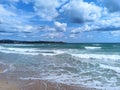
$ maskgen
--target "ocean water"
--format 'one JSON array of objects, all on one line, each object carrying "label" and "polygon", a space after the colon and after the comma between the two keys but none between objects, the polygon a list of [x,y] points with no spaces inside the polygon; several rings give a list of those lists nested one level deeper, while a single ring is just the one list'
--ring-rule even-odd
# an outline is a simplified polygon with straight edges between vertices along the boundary
[{"label": "ocean water", "polygon": [[104,90],[120,90],[120,44],[0,44],[0,65],[4,65],[6,66],[4,70],[0,74],[7,74],[9,78],[13,77],[19,79],[32,79],[49,80],[55,82],[67,84],[72,85],[81,85],[87,87],[99,89]]}]

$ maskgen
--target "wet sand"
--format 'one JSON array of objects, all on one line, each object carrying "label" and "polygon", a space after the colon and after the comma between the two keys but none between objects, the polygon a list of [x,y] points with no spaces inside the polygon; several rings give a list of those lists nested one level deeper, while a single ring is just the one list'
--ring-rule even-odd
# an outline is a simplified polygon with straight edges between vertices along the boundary
[{"label": "wet sand", "polygon": [[[92,89],[84,87],[77,85],[68,85],[55,82],[44,80],[35,80],[29,79],[25,80],[17,79],[16,75],[18,74],[12,76],[12,78],[9,74],[9,73],[6,72],[5,74],[4,71],[5,70],[9,67],[7,65],[1,64],[0,65],[0,90],[95,90],[93,89]],[[20,73],[18,76],[20,77]],[[12,74],[14,74],[13,72]]]},{"label": "wet sand", "polygon": [[0,90],[20,90],[17,84],[13,83],[14,82],[9,82],[6,80],[0,80]]},{"label": "wet sand", "polygon": [[28,86],[24,86],[25,90],[90,90],[90,89],[78,86],[67,85],[58,83],[45,81],[39,80],[34,80],[36,81],[31,81],[26,85]]},{"label": "wet sand", "polygon": [[5,70],[4,66],[1,65],[0,70],[0,90],[93,90],[95,89],[85,88],[87,87],[82,87],[78,85],[68,85],[55,82],[44,80],[34,80],[30,79],[26,80],[17,79],[14,75],[14,77],[8,76],[10,75],[6,72],[7,73],[3,73],[4,69]]},{"label": "wet sand", "polygon": [[0,73],[3,73],[7,67],[8,66],[0,63]]},{"label": "wet sand", "polygon": [[53,82],[46,81],[40,80],[13,80],[15,81],[9,80],[0,80],[0,90],[93,90],[95,89],[90,89],[83,87],[71,85],[67,85]]}]

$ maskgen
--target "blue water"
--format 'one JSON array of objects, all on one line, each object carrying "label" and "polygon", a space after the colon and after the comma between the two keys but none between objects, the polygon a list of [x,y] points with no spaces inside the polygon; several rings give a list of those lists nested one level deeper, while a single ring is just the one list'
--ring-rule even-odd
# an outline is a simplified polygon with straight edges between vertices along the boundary
[{"label": "blue water", "polygon": [[8,77],[14,77],[20,79],[37,79],[48,80],[66,84],[75,85],[80,85],[92,88],[100,89],[105,90],[120,90],[120,44],[1,44],[0,47],[0,62],[9,65],[8,69],[3,73],[8,73]]}]

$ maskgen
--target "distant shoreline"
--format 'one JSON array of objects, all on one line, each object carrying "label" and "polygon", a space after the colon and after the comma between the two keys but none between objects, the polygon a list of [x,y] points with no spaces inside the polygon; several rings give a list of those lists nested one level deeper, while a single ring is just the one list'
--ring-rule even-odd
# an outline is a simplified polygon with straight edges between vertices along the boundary
[{"label": "distant shoreline", "polygon": [[57,41],[59,42],[55,41],[25,41],[13,40],[0,40],[0,44],[1,43],[5,44],[3,43],[10,44],[40,44],[44,43],[49,44],[64,44],[66,42]]},{"label": "distant shoreline", "polygon": [[35,41],[29,41],[17,40],[3,39],[1,41],[0,39],[0,44],[116,44],[120,44],[120,42],[72,42],[70,43],[70,42],[56,41],[39,41],[41,40]]}]

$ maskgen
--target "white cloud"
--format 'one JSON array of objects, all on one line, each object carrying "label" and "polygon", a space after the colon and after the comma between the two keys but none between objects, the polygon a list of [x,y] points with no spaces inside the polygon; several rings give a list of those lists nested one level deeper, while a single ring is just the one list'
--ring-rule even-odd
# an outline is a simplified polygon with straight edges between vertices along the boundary
[{"label": "white cloud", "polygon": [[76,34],[86,31],[115,31],[120,29],[120,14],[118,13],[108,13],[108,15],[106,17],[102,18],[99,20],[93,21],[95,22],[86,23],[78,27],[71,30],[71,33],[75,33]]},{"label": "white cloud", "polygon": [[16,14],[12,12],[8,11],[10,10],[5,9],[3,5],[0,5],[0,15],[1,17],[0,18],[2,18],[2,16],[16,16]]},{"label": "white cloud", "polygon": [[[5,33],[9,32],[13,32],[11,33],[18,32],[33,32],[33,30],[35,30],[31,24],[29,24],[29,18],[24,15],[23,16],[18,13],[22,13],[18,11],[19,12],[15,12],[18,10],[14,7],[14,9],[10,9],[12,8],[9,6],[6,7],[2,5],[0,5],[0,30],[7,32]],[[29,15],[30,14],[26,15],[29,16]]]},{"label": "white cloud", "polygon": [[109,16],[105,19],[101,19],[100,21],[94,22],[98,25],[100,26],[98,27],[105,27],[103,28],[108,27],[113,28],[111,27],[116,28],[120,28],[120,15],[118,15],[115,13],[111,15],[109,13]]},{"label": "white cloud", "polygon": [[[57,22],[52,23],[55,25],[53,26],[47,26],[49,25],[44,26],[40,26],[36,27],[37,30],[45,32],[60,32],[58,33],[65,32],[66,31],[67,25],[66,23],[62,23],[55,21]],[[35,28],[35,27],[34,26],[34,28]]]},{"label": "white cloud", "polygon": [[59,38],[63,37],[63,33],[54,32],[52,33],[48,33],[41,35],[42,37],[49,38]]},{"label": "white cloud", "polygon": [[85,2],[82,0],[71,0],[69,3],[64,6],[63,7],[61,11],[62,12],[64,12],[72,21],[77,22],[78,22],[93,21],[100,18],[101,16],[101,14],[102,8],[98,6],[93,3],[89,3]]},{"label": "white cloud", "polygon": [[83,26],[75,28],[71,30],[71,33],[76,34],[86,31],[89,31],[94,30],[95,26],[91,26],[87,24],[84,24]]},{"label": "white cloud", "polygon": [[53,1],[49,0],[22,0],[22,2],[26,3],[24,4],[33,3],[34,6],[33,6],[35,13],[34,14],[38,15],[40,17],[45,20],[51,21],[57,17],[57,15],[58,17],[60,13],[58,12],[60,11],[56,9],[63,6],[61,5],[65,6],[63,5],[69,0],[51,0]]},{"label": "white cloud", "polygon": [[34,31],[35,29],[36,28],[31,25],[18,25],[14,26],[15,30],[16,28],[18,32],[36,32]]},{"label": "white cloud", "polygon": [[50,21],[57,17],[59,15],[56,9],[59,5],[59,4],[58,0],[51,0],[53,1],[49,0],[35,0],[34,4],[34,8],[37,14],[38,15],[42,18]]},{"label": "white cloud", "polygon": [[103,3],[102,4],[106,5],[104,6],[107,7],[110,12],[113,12],[120,11],[120,1],[118,0],[99,0]]},{"label": "white cloud", "polygon": [[56,31],[58,31],[62,32],[66,31],[67,25],[66,23],[54,22],[55,27]]},{"label": "white cloud", "polygon": [[[2,4],[0,4],[0,30],[3,31],[5,30],[5,33],[10,32],[22,33],[22,32],[26,34],[28,33],[32,36],[33,33],[37,38],[37,36],[42,35],[43,37],[50,38],[62,38],[64,35],[65,33],[68,37],[75,38],[78,36],[76,34],[87,31],[87,32],[92,31],[109,31],[114,36],[120,36],[120,32],[119,34],[120,28],[120,5],[119,0],[101,0],[103,5],[97,6],[97,4],[90,2],[91,3],[86,2],[83,0],[69,0],[71,1],[65,0],[21,0],[0,0],[0,2],[2,2]],[[35,11],[31,10],[31,12],[27,12],[27,8],[25,9],[21,7],[22,8],[17,9],[17,4],[15,3],[19,2],[19,1],[23,3],[29,7],[30,6],[26,4],[29,4],[29,2],[31,6],[30,7]],[[46,21],[44,22],[45,19],[46,20],[51,21],[49,25],[47,21]],[[76,23],[78,24],[75,24],[71,23],[70,20]],[[67,30],[67,28],[71,29],[72,27],[72,30]],[[5,1],[5,4],[3,4],[4,1]],[[44,23],[41,22],[43,20]],[[20,7],[19,4],[18,7]],[[2,34],[4,33],[2,32],[1,32]],[[61,23],[64,22],[66,23]]]},{"label": "white cloud", "polygon": [[54,32],[57,30],[55,28],[47,26],[44,26],[40,28],[38,27],[40,31],[44,31],[49,32],[47,31]]},{"label": "white cloud", "polygon": [[22,2],[25,2],[23,3],[27,4],[31,2],[33,1],[31,0],[22,0]]},{"label": "white cloud", "polygon": [[12,33],[2,33],[4,32],[0,33],[0,35],[5,35],[3,36],[7,35],[5,36],[12,35],[14,34]]},{"label": "white cloud", "polygon": [[120,36],[120,30],[118,31],[112,31],[109,33],[113,34],[111,35],[116,37]]},{"label": "white cloud", "polygon": [[72,34],[68,37],[72,38],[76,38],[76,34]]}]

